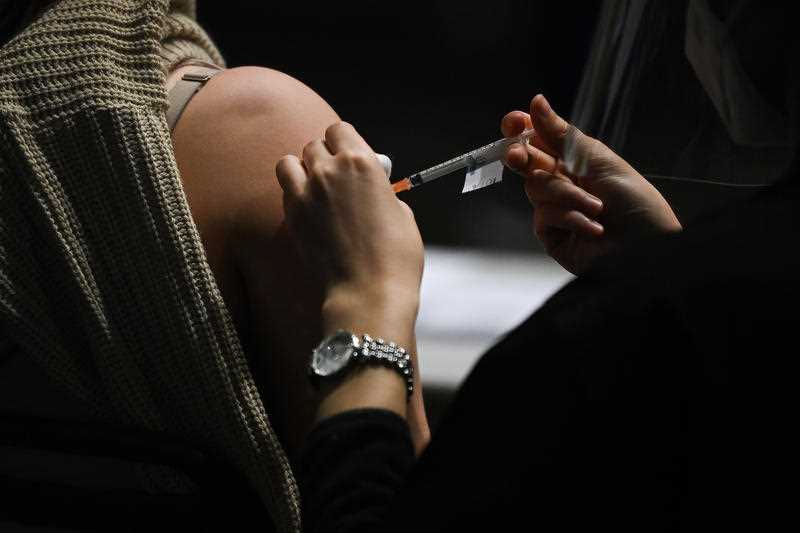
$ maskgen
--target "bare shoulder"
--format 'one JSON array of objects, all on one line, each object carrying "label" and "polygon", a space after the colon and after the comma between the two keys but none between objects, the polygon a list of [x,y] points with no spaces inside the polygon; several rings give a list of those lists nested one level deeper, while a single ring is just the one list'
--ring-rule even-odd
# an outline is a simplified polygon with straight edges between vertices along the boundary
[{"label": "bare shoulder", "polygon": [[202,112],[222,114],[230,120],[250,122],[267,119],[273,120],[278,118],[282,120],[276,127],[300,128],[311,127],[316,130],[321,119],[325,122],[337,120],[336,115],[323,99],[307,86],[293,77],[269,68],[252,66],[246,66],[226,70],[211,79],[193,101]]},{"label": "bare shoulder", "polygon": [[323,136],[326,127],[338,120],[337,115],[323,99],[307,86],[290,76],[268,68],[247,66],[227,70],[212,78],[189,103],[172,134],[176,157],[195,218],[224,218],[225,223],[241,223],[240,216],[250,217],[246,213],[256,199],[269,202],[257,211],[275,203],[274,195],[279,193],[274,168],[279,158],[288,153],[299,154],[306,143]]}]

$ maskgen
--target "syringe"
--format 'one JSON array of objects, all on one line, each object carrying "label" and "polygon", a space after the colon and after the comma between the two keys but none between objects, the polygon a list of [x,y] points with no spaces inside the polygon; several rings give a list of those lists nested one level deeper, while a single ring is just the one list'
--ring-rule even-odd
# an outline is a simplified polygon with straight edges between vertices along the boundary
[{"label": "syringe", "polygon": [[502,159],[508,146],[514,143],[527,144],[528,140],[534,133],[534,129],[527,129],[516,137],[504,138],[451,159],[396,182],[392,184],[394,192],[397,193],[410,190],[418,186],[464,168],[473,169],[489,164]]}]

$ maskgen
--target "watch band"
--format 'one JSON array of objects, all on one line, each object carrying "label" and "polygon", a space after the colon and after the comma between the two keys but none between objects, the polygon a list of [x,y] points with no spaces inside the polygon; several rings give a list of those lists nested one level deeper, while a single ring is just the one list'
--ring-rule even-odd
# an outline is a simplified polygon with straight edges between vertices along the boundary
[{"label": "watch band", "polygon": [[407,397],[410,397],[414,389],[414,385],[413,368],[410,356],[404,348],[398,346],[393,342],[386,342],[383,338],[372,339],[368,334],[362,335],[360,345],[353,355],[353,360],[360,363],[376,363],[396,370],[403,376],[406,382]]}]

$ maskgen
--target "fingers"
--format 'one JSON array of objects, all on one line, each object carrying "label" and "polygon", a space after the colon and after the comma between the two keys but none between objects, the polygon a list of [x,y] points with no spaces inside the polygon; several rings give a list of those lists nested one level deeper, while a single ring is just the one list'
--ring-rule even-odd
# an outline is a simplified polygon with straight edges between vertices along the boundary
[{"label": "fingers", "polygon": [[294,197],[298,197],[302,195],[306,187],[307,179],[307,174],[300,161],[295,155],[286,155],[279,160],[276,166],[276,173],[278,181],[285,194]]},{"label": "fingers", "polygon": [[509,168],[526,177],[532,176],[533,172],[537,170],[544,170],[554,174],[558,169],[558,160],[551,155],[534,146],[515,143],[507,149],[505,161]]},{"label": "fingers", "polygon": [[504,163],[511,169],[524,175],[529,159],[527,150],[524,146],[518,143],[514,143],[508,147],[504,159]]},{"label": "fingers", "polygon": [[318,139],[308,143],[303,149],[302,160],[306,167],[309,171],[322,162],[332,157],[331,153],[323,140]]},{"label": "fingers", "polygon": [[537,206],[545,204],[558,206],[563,209],[572,209],[577,210],[592,218],[599,216],[603,209],[603,203],[597,198],[564,177],[537,170],[532,177],[525,180],[525,190],[531,203]]},{"label": "fingers", "polygon": [[316,165],[338,153],[345,152],[374,153],[366,142],[356,131],[353,126],[345,122],[338,122],[328,127],[326,131],[324,140],[315,140],[307,144],[303,151],[302,160],[308,170]]},{"label": "fingers", "polygon": [[579,211],[552,204],[541,204],[536,206],[534,213],[534,233],[547,247],[553,235],[563,235],[563,230],[587,238],[597,238],[603,235],[604,231],[603,226],[587,217]]},{"label": "fingers", "polygon": [[556,155],[563,159],[569,143],[577,143],[582,133],[553,111],[547,100],[543,95],[539,94],[532,100],[530,108],[533,125],[544,144]]},{"label": "fingers", "polygon": [[513,137],[518,135],[527,129],[533,128],[530,115],[521,111],[512,111],[503,117],[501,121],[501,131],[504,137]]},{"label": "fingers", "polygon": [[300,178],[295,178],[293,173],[297,170],[292,160],[281,162],[281,170],[284,174],[285,184],[293,193],[308,192],[310,196],[320,195],[324,197],[333,193],[334,189],[341,187],[351,187],[354,191],[368,183],[376,186],[376,190],[383,188],[385,193],[391,194],[392,189],[387,179],[390,168],[390,160],[383,155],[383,162],[349,123],[339,122],[326,129],[326,140],[313,140],[304,147],[300,160],[296,161],[301,163],[305,178],[301,189],[295,182]]},{"label": "fingers", "polygon": [[333,155],[343,151],[367,152],[372,153],[372,150],[363,138],[358,134],[353,126],[346,122],[339,122],[328,127],[325,133],[325,143]]}]

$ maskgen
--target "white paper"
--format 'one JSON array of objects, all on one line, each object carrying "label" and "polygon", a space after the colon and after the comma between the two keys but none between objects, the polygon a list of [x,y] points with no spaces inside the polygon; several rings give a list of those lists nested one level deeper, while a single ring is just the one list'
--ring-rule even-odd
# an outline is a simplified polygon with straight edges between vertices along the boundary
[{"label": "white paper", "polygon": [[495,162],[479,167],[467,172],[462,194],[480,189],[498,182],[502,181],[503,169],[503,165],[501,161],[495,161]]}]

